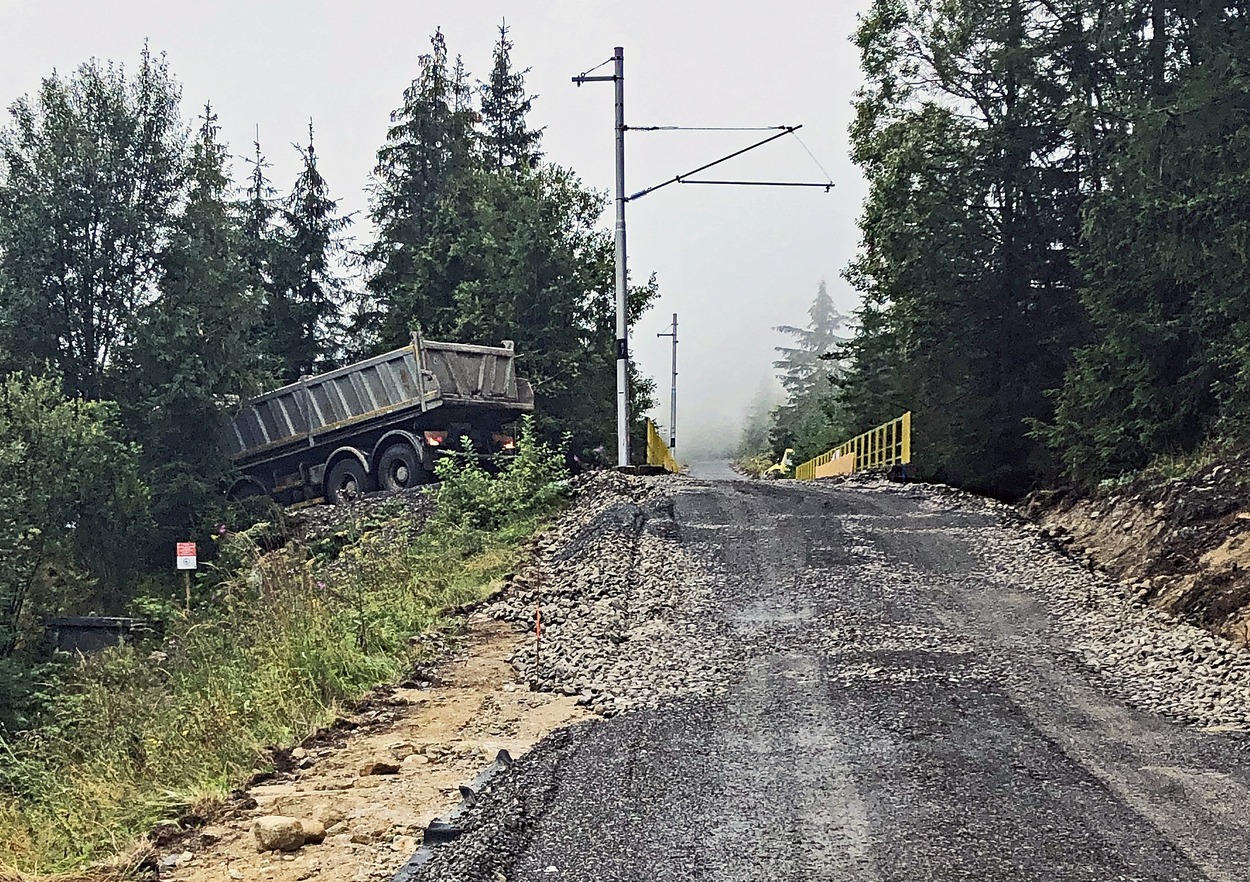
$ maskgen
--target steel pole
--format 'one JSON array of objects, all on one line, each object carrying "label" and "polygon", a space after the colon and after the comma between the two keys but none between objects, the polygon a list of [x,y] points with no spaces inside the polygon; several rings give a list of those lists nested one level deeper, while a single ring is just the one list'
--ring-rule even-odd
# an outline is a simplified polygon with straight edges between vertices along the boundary
[{"label": "steel pole", "polygon": [[675,450],[676,442],[677,389],[677,355],[678,333],[678,316],[674,312],[670,331],[657,333],[657,337],[663,337],[667,336],[672,338],[672,363],[671,386],[670,433],[669,450]]},{"label": "steel pole", "polygon": [[672,366],[671,389],[670,438],[670,450],[675,451],[676,441],[677,395],[677,377],[678,317],[674,312],[672,326]]},{"label": "steel pole", "polygon": [[628,399],[628,325],[627,306],[625,153],[624,90],[624,64],[622,47],[614,47],[615,122],[616,148],[615,152],[616,192],[615,252],[616,286],[616,345],[618,466],[625,467],[630,464]]}]

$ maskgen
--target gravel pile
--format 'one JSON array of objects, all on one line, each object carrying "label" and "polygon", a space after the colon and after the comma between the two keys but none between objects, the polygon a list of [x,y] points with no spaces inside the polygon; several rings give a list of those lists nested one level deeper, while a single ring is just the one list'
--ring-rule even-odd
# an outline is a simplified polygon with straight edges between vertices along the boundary
[{"label": "gravel pile", "polygon": [[1144,603],[1144,593],[1098,572],[1092,572],[1057,551],[1051,542],[1032,524],[1009,531],[994,527],[979,548],[984,561],[999,572],[1028,574],[1017,586],[1036,594],[1055,616],[1057,635],[1069,645],[1073,654],[1086,666],[1100,675],[1109,690],[1135,706],[1203,727],[1250,730],[1250,651]]},{"label": "gravel pile", "polygon": [[630,477],[614,473],[600,473],[581,486],[574,509],[538,542],[534,562],[512,578],[502,598],[490,607],[489,613],[533,634],[537,612],[541,611],[542,636],[523,645],[511,660],[520,681],[536,691],[561,691],[605,717],[656,703],[662,699],[685,694],[710,695],[724,691],[728,660],[720,642],[708,633],[706,610],[719,580],[677,543],[677,526],[673,518],[672,479]]},{"label": "gravel pile", "polygon": [[373,493],[347,505],[318,504],[287,513],[288,523],[297,534],[307,537],[327,536],[360,524],[402,517],[411,533],[418,533],[433,511],[434,503],[430,493],[431,485],[398,491]]}]

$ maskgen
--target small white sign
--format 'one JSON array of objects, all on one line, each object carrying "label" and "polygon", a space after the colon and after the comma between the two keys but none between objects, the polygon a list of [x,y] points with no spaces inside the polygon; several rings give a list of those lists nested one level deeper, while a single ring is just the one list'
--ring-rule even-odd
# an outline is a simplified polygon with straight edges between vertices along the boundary
[{"label": "small white sign", "polygon": [[180,542],[176,544],[176,568],[179,570],[195,570],[197,567],[197,550],[195,542]]}]

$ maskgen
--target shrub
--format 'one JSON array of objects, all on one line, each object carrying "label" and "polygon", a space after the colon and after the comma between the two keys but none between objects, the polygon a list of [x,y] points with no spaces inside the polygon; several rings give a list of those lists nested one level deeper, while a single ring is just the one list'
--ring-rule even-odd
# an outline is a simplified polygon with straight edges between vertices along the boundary
[{"label": "shrub", "polygon": [[444,526],[455,525],[481,530],[501,530],[511,524],[529,522],[538,514],[547,512],[567,491],[567,475],[562,452],[537,438],[532,417],[525,417],[515,454],[499,458],[499,474],[493,478],[481,464],[467,438],[463,440],[467,453],[460,457],[448,457],[436,462],[435,469],[441,483],[436,495],[437,509],[435,522]]}]

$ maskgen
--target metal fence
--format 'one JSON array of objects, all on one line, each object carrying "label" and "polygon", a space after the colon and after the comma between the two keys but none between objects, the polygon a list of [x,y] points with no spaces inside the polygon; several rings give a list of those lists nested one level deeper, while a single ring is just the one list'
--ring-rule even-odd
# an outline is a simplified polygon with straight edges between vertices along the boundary
[{"label": "metal fence", "polygon": [[794,476],[799,479],[810,479],[848,474],[863,470],[909,464],[911,460],[911,411],[898,418],[874,428],[796,467]]},{"label": "metal fence", "polygon": [[674,458],[668,446],[663,440],[651,421],[647,419],[647,465],[660,466],[673,473],[680,473],[681,468]]}]

